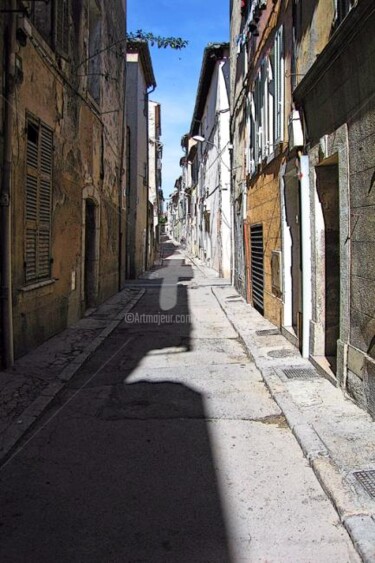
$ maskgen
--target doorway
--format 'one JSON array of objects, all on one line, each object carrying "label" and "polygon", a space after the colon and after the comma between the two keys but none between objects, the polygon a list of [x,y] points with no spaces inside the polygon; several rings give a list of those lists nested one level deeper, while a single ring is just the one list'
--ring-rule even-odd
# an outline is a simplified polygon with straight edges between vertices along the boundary
[{"label": "doorway", "polygon": [[96,209],[97,207],[94,201],[90,199],[85,199],[85,249],[84,272],[84,294],[85,310],[96,306],[97,297],[98,273],[97,240],[97,214]]},{"label": "doorway", "polygon": [[286,178],[285,185],[285,220],[288,237],[288,241],[285,241],[285,253],[288,253],[288,264],[290,269],[288,273],[290,284],[290,312],[288,316],[290,325],[286,327],[296,336],[298,347],[301,351],[302,345],[302,258],[301,235],[301,207],[300,184],[297,177],[293,176]]},{"label": "doorway", "polygon": [[339,181],[337,155],[316,167],[317,193],[321,208],[324,227],[324,246],[323,250],[324,264],[322,271],[324,279],[318,280],[318,288],[324,295],[322,302],[323,309],[321,317],[324,327],[324,355],[332,371],[336,374],[337,354],[337,340],[339,339],[340,317],[340,230]]}]

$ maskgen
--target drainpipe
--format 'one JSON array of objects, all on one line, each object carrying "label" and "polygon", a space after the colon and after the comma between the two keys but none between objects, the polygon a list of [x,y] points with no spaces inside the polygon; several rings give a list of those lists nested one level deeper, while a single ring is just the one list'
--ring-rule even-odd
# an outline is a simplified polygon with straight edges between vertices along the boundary
[{"label": "drainpipe", "polygon": [[302,329],[302,355],[305,359],[309,357],[310,324],[312,313],[312,297],[311,274],[311,232],[310,209],[309,163],[309,157],[305,155],[300,155],[300,172],[301,208],[301,226],[302,260],[302,307],[303,312]]},{"label": "drainpipe", "polygon": [[118,261],[118,291],[123,290],[123,279],[125,279],[126,257],[125,244],[127,244],[126,237],[126,225],[123,225],[123,220],[127,221],[126,210],[123,210],[122,206],[123,202],[123,190],[126,185],[127,174],[126,173],[126,134],[127,130],[126,115],[126,59],[121,59],[124,61],[123,94],[122,110],[123,111],[121,140],[120,159],[119,168],[120,172],[119,179],[119,199],[118,203],[119,207],[119,227],[118,234],[119,238]]},{"label": "drainpipe", "polygon": [[3,172],[0,197],[1,216],[0,235],[0,246],[1,260],[0,264],[1,278],[0,296],[1,300],[1,324],[2,358],[3,364],[5,368],[12,366],[14,362],[12,295],[11,258],[11,179],[12,157],[12,135],[14,108],[15,74],[16,28],[16,14],[17,4],[16,0],[11,0],[7,26],[5,32],[5,81],[4,114],[4,149]]}]

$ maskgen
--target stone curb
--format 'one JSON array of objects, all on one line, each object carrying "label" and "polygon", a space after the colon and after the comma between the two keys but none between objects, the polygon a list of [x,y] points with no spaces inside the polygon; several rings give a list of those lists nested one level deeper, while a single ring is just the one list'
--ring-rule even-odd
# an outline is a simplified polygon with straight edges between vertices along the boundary
[{"label": "stone curb", "polygon": [[[239,336],[243,343],[249,356],[261,373],[263,379],[271,395],[283,413],[297,441],[323,489],[339,515],[341,521],[351,537],[354,546],[364,563],[375,563],[375,522],[372,516],[363,507],[344,478],[337,464],[331,459],[329,451],[311,424],[305,422],[303,415],[292,399],[286,387],[272,367],[259,356],[253,338],[248,334],[244,335],[237,325],[235,317],[227,310],[226,306],[216,288],[212,287],[212,292],[232,326]],[[237,291],[232,287],[232,291]]]},{"label": "stone curb", "polygon": [[85,350],[71,361],[57,377],[57,380],[49,384],[41,393],[23,412],[18,418],[17,422],[10,425],[1,436],[0,449],[0,465],[4,462],[17,443],[45,411],[60,392],[64,389],[67,382],[73,377],[86,361],[97,349],[103,342],[117,327],[122,321],[127,313],[137,304],[144,294],[146,290],[142,289],[138,294],[130,300],[121,312],[116,315],[115,319],[107,326],[102,331],[93,341],[89,343]]}]

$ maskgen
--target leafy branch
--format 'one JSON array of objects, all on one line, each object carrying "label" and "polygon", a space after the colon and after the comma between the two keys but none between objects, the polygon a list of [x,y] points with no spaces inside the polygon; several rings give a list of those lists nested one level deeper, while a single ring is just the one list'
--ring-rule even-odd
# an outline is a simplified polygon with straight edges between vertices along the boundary
[{"label": "leafy branch", "polygon": [[178,37],[164,37],[155,35],[149,32],[145,32],[142,30],[138,30],[135,32],[131,32],[127,33],[127,40],[133,41],[136,40],[141,40],[149,42],[151,46],[155,45],[159,48],[167,48],[169,47],[176,50],[180,50],[187,47],[188,41]]}]

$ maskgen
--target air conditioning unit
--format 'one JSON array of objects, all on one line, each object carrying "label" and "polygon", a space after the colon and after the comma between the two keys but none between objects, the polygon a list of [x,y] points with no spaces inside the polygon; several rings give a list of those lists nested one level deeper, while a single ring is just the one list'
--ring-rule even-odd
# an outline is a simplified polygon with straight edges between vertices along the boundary
[{"label": "air conditioning unit", "polygon": [[299,111],[293,110],[289,116],[288,125],[289,146],[289,150],[292,150],[298,147],[302,147],[304,144],[304,138],[301,119],[300,116]]}]

